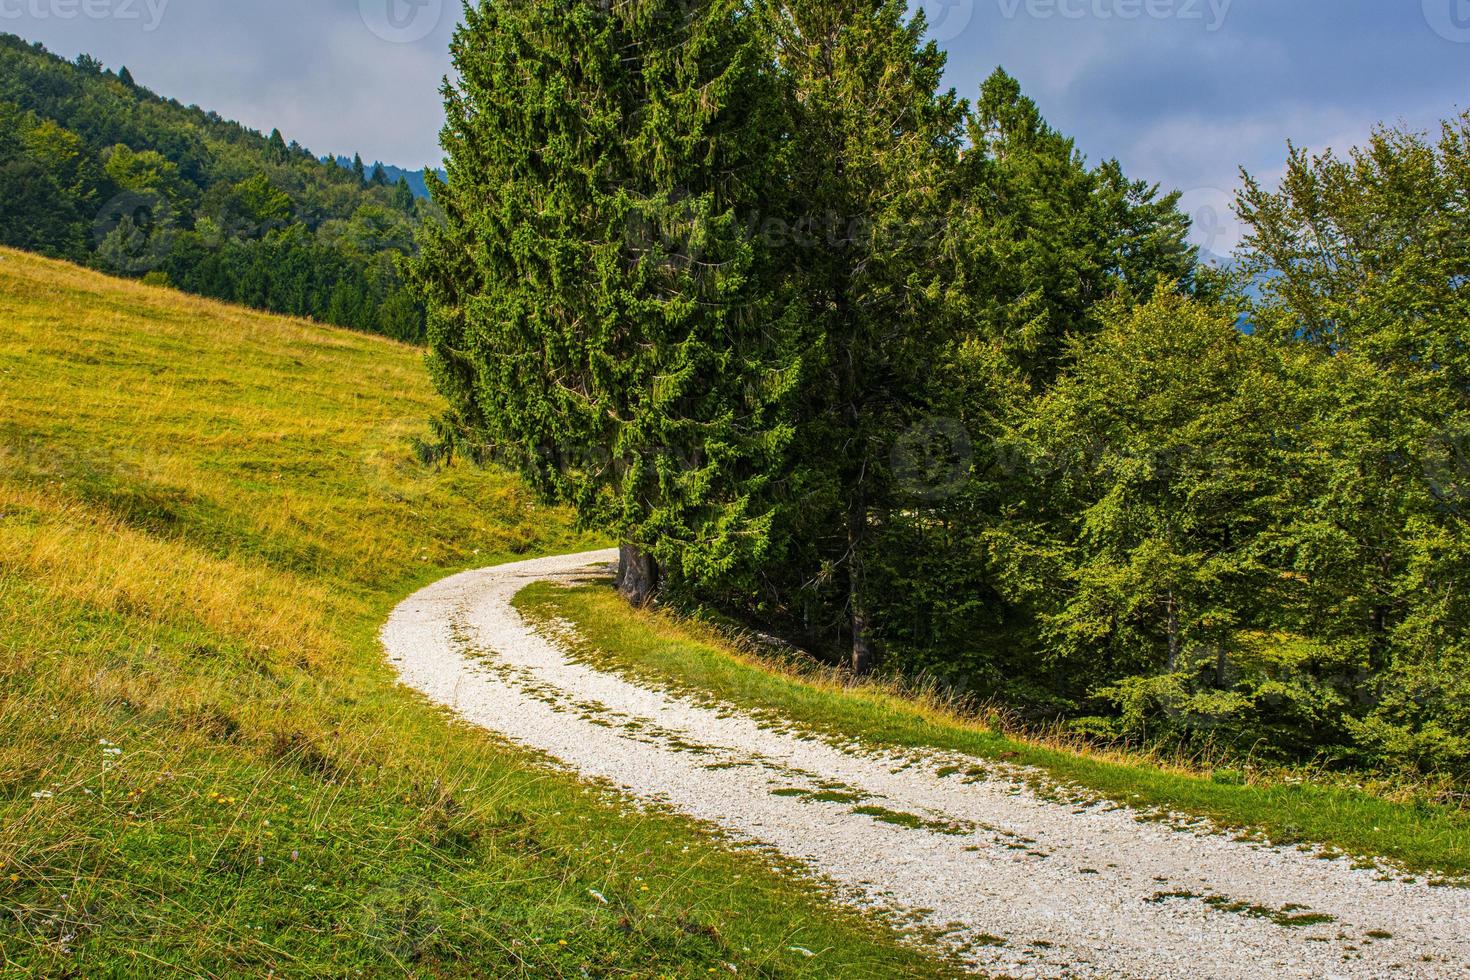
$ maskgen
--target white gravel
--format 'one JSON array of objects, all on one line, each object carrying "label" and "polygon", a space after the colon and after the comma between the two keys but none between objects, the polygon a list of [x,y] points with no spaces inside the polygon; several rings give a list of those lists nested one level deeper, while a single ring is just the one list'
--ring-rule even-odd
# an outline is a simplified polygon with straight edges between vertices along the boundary
[{"label": "white gravel", "polygon": [[[1307,853],[1236,840],[1178,820],[1160,822],[1134,810],[1031,788],[1049,785],[1040,773],[944,753],[879,752],[830,742],[720,705],[671,695],[574,662],[554,639],[537,634],[510,605],[513,596],[532,581],[574,579],[616,555],[596,553],[523,562],[454,576],[414,595],[397,608],[382,631],[383,642],[404,683],[476,723],[553,757],[577,772],[722,828],[738,839],[773,847],[834,885],[846,902],[895,911],[941,933],[938,941],[973,968],[1015,976],[1244,977],[1470,976],[1470,893]],[[1282,926],[1270,913],[1280,916],[1325,915],[1330,923]],[[891,823],[896,813],[920,819],[919,827]],[[883,808],[879,817],[855,812],[858,807]],[[797,790],[828,793],[826,798],[794,795]]]}]

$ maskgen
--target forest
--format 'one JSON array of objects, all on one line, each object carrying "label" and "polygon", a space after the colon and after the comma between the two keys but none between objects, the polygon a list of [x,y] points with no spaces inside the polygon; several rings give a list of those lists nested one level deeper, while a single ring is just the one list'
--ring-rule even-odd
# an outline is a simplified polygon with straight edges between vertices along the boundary
[{"label": "forest", "polygon": [[969,98],[943,87],[944,56],[903,2],[669,2],[634,4],[472,4],[452,46],[457,79],[445,88],[447,179],[429,181],[444,222],[425,225],[410,273],[425,302],[432,377],[453,408],[438,425],[447,450],[516,467],[544,499],[573,505],[582,524],[622,541],[621,591],[633,602],[716,610],[864,672],[916,676],[1102,743],[1170,743],[1266,760],[1470,776],[1470,544],[1466,427],[1470,420],[1470,115],[1428,134],[1385,127],[1353,152],[1312,154],[1287,146],[1281,183],[1245,177],[1237,208],[1247,234],[1229,270],[1201,265],[1175,194],[1130,178],[1116,161],[1089,162],[1002,70]]},{"label": "forest", "polygon": [[137,84],[125,66],[113,72],[86,54],[70,63],[11,34],[0,37],[0,242],[206,296],[416,342],[423,340],[424,307],[406,286],[398,264],[413,251],[415,231],[432,208],[416,198],[403,176],[391,183],[381,165],[369,171],[358,156],[350,169],[318,159],[275,129],[268,137],[198,108],[162,98]]}]

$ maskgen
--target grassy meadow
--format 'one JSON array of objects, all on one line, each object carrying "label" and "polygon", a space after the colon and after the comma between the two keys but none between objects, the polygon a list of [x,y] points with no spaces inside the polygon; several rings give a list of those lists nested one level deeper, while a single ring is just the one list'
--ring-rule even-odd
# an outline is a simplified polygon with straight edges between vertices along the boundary
[{"label": "grassy meadow", "polygon": [[799,662],[780,661],[739,648],[713,627],[662,612],[630,610],[609,587],[594,585],[570,588],[538,582],[517,596],[517,607],[534,619],[571,624],[579,641],[578,656],[590,663],[693,696],[717,698],[842,741],[856,740],[878,747],[929,747],[1045,769],[1061,787],[1075,787],[1079,800],[1095,795],[1147,809],[1160,808],[1205,818],[1230,831],[1265,835],[1276,842],[1323,846],[1324,852],[1387,859],[1408,875],[1422,875],[1445,886],[1470,884],[1470,812],[1416,798],[1395,799],[1392,785],[1350,787],[1307,771],[1246,773],[1121,752],[1099,752],[1063,739],[1013,737],[963,707],[882,681],[852,686],[843,676]]},{"label": "grassy meadow", "polygon": [[457,569],[601,544],[571,532],[566,514],[537,506],[509,476],[457,466],[440,472],[417,464],[410,443],[440,409],[416,350],[384,340],[217,304],[0,249],[0,974],[130,976],[935,976],[948,968],[899,943],[884,923],[830,906],[817,889],[671,815],[633,812],[614,798],[449,717],[394,684],[375,634],[394,604],[420,586]]}]

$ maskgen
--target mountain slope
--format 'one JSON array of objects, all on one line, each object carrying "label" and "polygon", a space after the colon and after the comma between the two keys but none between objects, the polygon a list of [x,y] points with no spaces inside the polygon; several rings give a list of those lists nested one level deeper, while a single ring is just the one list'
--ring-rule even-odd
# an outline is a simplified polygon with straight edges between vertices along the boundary
[{"label": "mountain slope", "polygon": [[186,107],[137,85],[124,70],[110,71],[86,56],[72,64],[13,35],[0,35],[0,225],[0,243],[170,284],[189,292],[415,341],[423,334],[423,313],[398,274],[398,259],[413,252],[415,230],[433,207],[415,199],[409,185],[377,185],[316,156],[276,131],[267,136],[194,106]]},{"label": "mountain slope", "polygon": [[307,975],[540,976],[702,974],[734,963],[741,976],[930,976],[945,972],[885,932],[773,873],[768,860],[719,847],[689,821],[628,811],[607,793],[546,769],[538,757],[456,724],[394,684],[375,634],[397,599],[460,567],[595,544],[569,531],[564,513],[536,506],[512,479],[493,471],[428,469],[416,461],[410,441],[439,410],[415,349],[381,339],[250,312],[0,248],[0,909],[0,975]]}]

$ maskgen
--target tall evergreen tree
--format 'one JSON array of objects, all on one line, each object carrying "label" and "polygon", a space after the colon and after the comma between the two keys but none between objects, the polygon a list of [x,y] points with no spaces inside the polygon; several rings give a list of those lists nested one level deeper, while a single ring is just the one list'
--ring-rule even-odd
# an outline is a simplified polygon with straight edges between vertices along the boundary
[{"label": "tall evergreen tree", "polygon": [[137,87],[132,75],[127,67],[123,66],[118,73],[118,80],[130,88]]},{"label": "tall evergreen tree", "polygon": [[1178,193],[1159,196],[1157,188],[1127,180],[1115,160],[1090,169],[1072,140],[1051,127],[1014,78],[999,68],[985,82],[967,121],[968,147],[962,164],[967,217],[959,231],[966,259],[969,330],[998,347],[1039,388],[1044,388],[1059,370],[1069,339],[1092,333],[1100,326],[1095,312],[1103,300],[1120,292],[1142,301],[1152,293],[1159,277],[1188,285],[1198,252],[1187,243],[1188,221],[1177,209]]},{"label": "tall evergreen tree", "polygon": [[381,162],[376,162],[371,172],[370,183],[374,186],[381,187],[388,186],[388,181],[387,174]]},{"label": "tall evergreen tree", "polygon": [[787,343],[777,254],[744,229],[756,208],[779,201],[784,101],[774,95],[769,53],[743,0],[635,0],[615,5],[483,2],[469,9],[451,47],[459,83],[446,86],[448,181],[432,185],[448,221],[429,234],[416,270],[430,304],[431,371],[463,431],[518,468],[544,497],[572,503],[584,523],[618,534],[623,543],[622,591],[635,602],[647,601],[663,575],[678,583],[745,588],[768,549],[772,519],[768,480],[790,437],[782,413],[800,363]]},{"label": "tall evergreen tree", "polygon": [[365,165],[360,154],[354,154],[352,169],[360,185],[366,183],[366,172]]},{"label": "tall evergreen tree", "polygon": [[784,570],[783,591],[800,584],[807,594],[790,597],[817,629],[846,636],[856,672],[869,670],[876,654],[864,581],[873,523],[898,502],[889,465],[894,435],[925,414],[929,374],[952,333],[944,246],[963,119],[963,103],[941,88],[945,57],[935,44],[925,42],[922,14],[910,19],[904,0],[785,0],[767,5],[767,20],[795,106],[793,185],[806,213],[796,219],[794,278],[808,308],[810,364],[805,375],[796,459],[802,460],[787,482],[802,502],[790,515],[790,540],[804,551]]},{"label": "tall evergreen tree", "polygon": [[393,203],[396,208],[410,214],[414,212],[415,198],[413,192],[406,177],[401,176],[394,186]]}]

